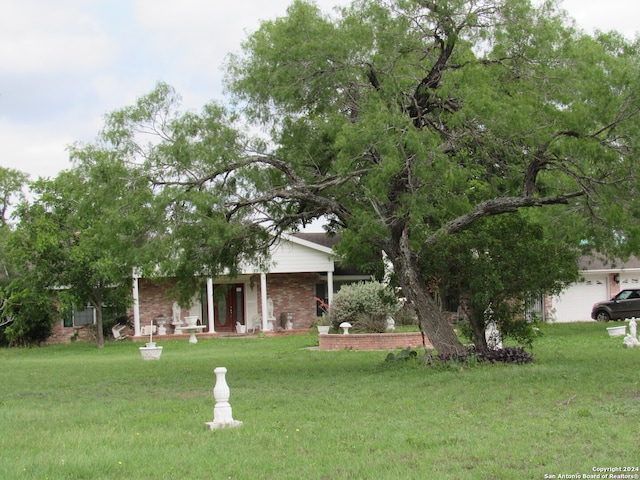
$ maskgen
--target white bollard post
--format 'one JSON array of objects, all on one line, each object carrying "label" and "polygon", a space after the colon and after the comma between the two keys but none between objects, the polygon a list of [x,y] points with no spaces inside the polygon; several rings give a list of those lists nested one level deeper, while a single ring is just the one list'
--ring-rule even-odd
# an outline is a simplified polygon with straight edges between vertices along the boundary
[{"label": "white bollard post", "polygon": [[216,377],[216,383],[213,390],[214,397],[216,401],[214,409],[214,418],[212,422],[206,422],[206,425],[212,430],[217,429],[238,427],[242,425],[241,421],[234,420],[232,416],[232,409],[229,402],[230,394],[230,390],[226,382],[226,377],[225,377],[227,370],[225,367],[219,367],[214,370]]}]

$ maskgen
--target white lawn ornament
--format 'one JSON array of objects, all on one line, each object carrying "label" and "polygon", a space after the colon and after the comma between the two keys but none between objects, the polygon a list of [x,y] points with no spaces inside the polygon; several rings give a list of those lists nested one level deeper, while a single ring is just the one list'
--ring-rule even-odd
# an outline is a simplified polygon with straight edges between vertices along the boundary
[{"label": "white lawn ornament", "polygon": [[503,349],[501,335],[497,328],[495,320],[491,319],[487,325],[485,332],[485,338],[487,343],[487,347],[492,350]]},{"label": "white lawn ornament", "polygon": [[629,348],[634,348],[632,347],[640,346],[640,342],[637,337],[637,325],[635,317],[632,317],[629,323],[629,334],[624,337],[623,341],[624,345]]},{"label": "white lawn ornament", "polygon": [[211,430],[227,428],[232,428],[241,426],[243,422],[234,420],[232,416],[232,409],[229,402],[230,394],[230,390],[226,382],[226,375],[227,369],[224,367],[218,367],[213,371],[217,377],[213,392],[216,403],[214,409],[214,418],[212,422],[206,422],[206,424]]}]

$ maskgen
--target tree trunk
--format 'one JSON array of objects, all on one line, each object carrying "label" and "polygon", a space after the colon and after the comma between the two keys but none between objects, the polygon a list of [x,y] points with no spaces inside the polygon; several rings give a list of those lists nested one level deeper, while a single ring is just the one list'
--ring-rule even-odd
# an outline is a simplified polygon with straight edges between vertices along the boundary
[{"label": "tree trunk", "polygon": [[421,331],[425,333],[432,345],[441,356],[465,356],[468,352],[460,342],[451,324],[445,319],[439,306],[429,293],[428,289],[419,269],[417,260],[410,247],[406,230],[392,243],[388,256],[393,265],[401,286],[407,298],[413,305],[419,320]]},{"label": "tree trunk", "polygon": [[477,352],[484,352],[488,350],[485,334],[484,315],[478,315],[476,310],[472,305],[471,296],[468,292],[467,294],[462,294],[460,300],[460,305],[462,308],[472,330],[473,340],[475,348]]},{"label": "tree trunk", "polygon": [[97,348],[101,350],[104,346],[103,323],[103,315],[101,302],[94,302],[93,306],[96,312],[96,334]]},{"label": "tree trunk", "polygon": [[469,321],[472,328],[474,344],[475,348],[477,352],[486,352],[488,349],[485,333],[485,327],[483,317],[478,317],[473,312],[469,317]]}]

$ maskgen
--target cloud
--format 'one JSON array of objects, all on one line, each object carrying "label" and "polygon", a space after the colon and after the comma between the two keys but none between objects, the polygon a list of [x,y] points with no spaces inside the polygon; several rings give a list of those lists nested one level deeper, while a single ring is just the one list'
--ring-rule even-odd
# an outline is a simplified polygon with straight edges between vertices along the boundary
[{"label": "cloud", "polygon": [[565,0],[561,2],[561,7],[569,12],[571,17],[575,19],[578,25],[587,33],[591,34],[598,30],[608,31],[613,30],[618,31],[631,39],[635,37],[639,30],[637,19],[640,15],[640,2],[625,0],[609,0],[605,2],[597,0]]},{"label": "cloud", "polygon": [[[223,100],[221,66],[229,53],[238,51],[247,34],[257,29],[261,21],[284,15],[291,0],[4,0],[0,26],[0,143],[3,147],[0,164],[38,175],[53,176],[58,170],[70,167],[66,146],[76,141],[92,141],[101,127],[103,116],[110,111],[132,104],[136,99],[152,90],[158,81],[168,82],[184,97],[184,108],[198,110],[209,100]],[[564,5],[586,30],[616,28],[631,37],[637,29],[636,20],[640,14],[640,3],[627,0],[565,0]],[[334,5],[348,5],[352,0],[315,0],[322,10],[329,13]]]},{"label": "cloud", "polygon": [[3,167],[12,168],[28,173],[34,181],[37,177],[55,177],[61,169],[70,168],[66,147],[74,141],[70,132],[65,134],[58,129],[53,128],[34,130],[33,128],[0,121],[0,128],[3,150],[0,163]]},{"label": "cloud", "polygon": [[98,67],[109,61],[113,53],[113,42],[102,30],[98,21],[79,8],[80,1],[68,1],[45,2],[30,0],[5,0],[3,7],[4,14],[0,17],[0,71],[9,71],[14,75],[35,74],[63,72],[81,72]]}]

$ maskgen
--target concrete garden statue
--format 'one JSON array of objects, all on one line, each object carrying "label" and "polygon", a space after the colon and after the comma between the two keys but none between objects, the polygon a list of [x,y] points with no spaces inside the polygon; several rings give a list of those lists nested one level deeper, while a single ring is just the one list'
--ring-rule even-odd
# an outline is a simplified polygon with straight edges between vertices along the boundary
[{"label": "concrete garden statue", "polygon": [[640,346],[640,342],[637,337],[637,325],[635,317],[632,317],[629,323],[629,334],[624,337],[623,341],[624,345],[629,348],[634,348],[632,347]]}]

